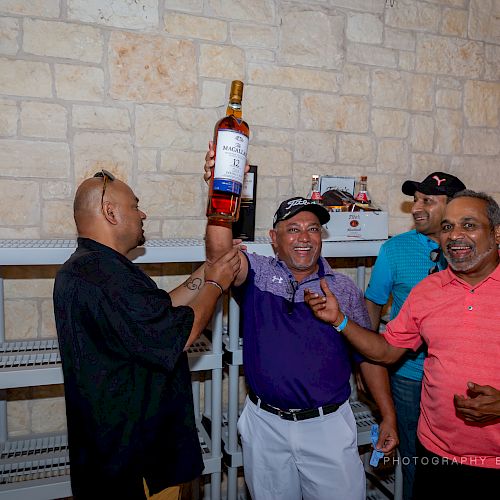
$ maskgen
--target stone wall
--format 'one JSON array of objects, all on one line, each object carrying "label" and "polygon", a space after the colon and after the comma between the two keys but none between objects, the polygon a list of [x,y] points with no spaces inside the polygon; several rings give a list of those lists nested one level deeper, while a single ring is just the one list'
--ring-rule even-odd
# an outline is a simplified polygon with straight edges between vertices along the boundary
[{"label": "stone wall", "polygon": [[[199,236],[203,235],[206,188],[200,177],[204,154],[216,120],[224,114],[231,79],[244,80],[244,116],[251,128],[250,162],[259,165],[257,234],[265,235],[278,202],[293,194],[307,194],[312,174],[367,175],[372,199],[389,213],[391,235],[411,227],[401,183],[407,179],[421,179],[432,170],[446,170],[459,176],[470,188],[487,191],[500,199],[500,185],[496,171],[500,157],[500,0],[306,0],[0,0],[0,238],[58,238],[75,236],[71,207],[75,189],[81,180],[104,166],[132,185],[148,218],[145,225],[148,238]],[[32,269],[5,270],[6,332],[8,338],[54,337],[51,298],[53,270],[36,270],[39,279],[32,279]],[[60,397],[48,398],[48,388],[16,391],[9,406],[9,429],[13,434],[64,427],[64,418],[45,418],[62,407]],[[43,397],[34,401],[29,398],[38,391]],[[168,287],[172,276],[159,280]]]}]

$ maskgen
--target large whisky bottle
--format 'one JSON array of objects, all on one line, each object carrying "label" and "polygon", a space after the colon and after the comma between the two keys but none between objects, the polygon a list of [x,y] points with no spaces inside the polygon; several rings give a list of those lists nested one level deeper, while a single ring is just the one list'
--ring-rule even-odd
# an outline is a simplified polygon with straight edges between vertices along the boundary
[{"label": "large whisky bottle", "polygon": [[214,133],[215,164],[212,170],[212,175],[209,190],[208,202],[206,215],[210,219],[237,222],[239,215],[241,195],[247,157],[249,134],[249,128],[246,122],[242,120],[242,103],[243,85],[242,81],[234,80],[232,84],[226,116],[216,123]]}]

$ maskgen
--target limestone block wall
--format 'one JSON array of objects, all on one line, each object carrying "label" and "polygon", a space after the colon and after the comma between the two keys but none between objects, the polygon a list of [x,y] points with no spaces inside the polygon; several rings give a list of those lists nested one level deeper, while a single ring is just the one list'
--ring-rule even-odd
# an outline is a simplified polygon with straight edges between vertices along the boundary
[{"label": "limestone block wall", "polygon": [[[367,175],[372,199],[389,212],[391,235],[412,227],[400,186],[405,179],[421,179],[432,170],[446,170],[459,176],[472,189],[485,190],[500,199],[500,185],[497,172],[500,156],[500,0],[0,0],[0,238],[60,238],[76,236],[70,207],[78,182],[104,166],[132,185],[148,218],[145,225],[147,238],[199,237],[203,234],[206,187],[201,179],[202,160],[216,120],[224,114],[231,79],[244,80],[244,116],[251,128],[250,162],[259,165],[257,235],[266,234],[278,202],[293,194],[307,194],[312,174]],[[31,338],[55,336],[51,299],[53,269],[27,270],[2,270],[5,278],[6,338]],[[64,418],[50,417],[62,409],[60,387],[12,392],[9,403],[9,430],[16,434],[64,427]],[[185,271],[158,266],[150,270],[167,289]],[[40,399],[30,399],[38,391]]]}]

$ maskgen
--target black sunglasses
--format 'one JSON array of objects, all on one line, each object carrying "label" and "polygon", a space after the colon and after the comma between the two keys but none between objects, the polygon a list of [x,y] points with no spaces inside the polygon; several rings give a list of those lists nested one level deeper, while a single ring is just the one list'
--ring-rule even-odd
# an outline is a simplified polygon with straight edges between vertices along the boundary
[{"label": "black sunglasses", "polygon": [[438,249],[433,249],[430,253],[430,259],[434,264],[434,266],[429,269],[428,274],[433,274],[440,271],[439,267],[439,263],[441,256],[442,251],[439,247]]},{"label": "black sunglasses", "polygon": [[102,170],[96,173],[95,173],[93,177],[97,177],[101,178],[102,177],[104,179],[101,198],[101,208],[103,208],[103,202],[108,180],[111,181],[115,180],[115,176],[111,173],[108,171],[104,169],[102,169]]}]

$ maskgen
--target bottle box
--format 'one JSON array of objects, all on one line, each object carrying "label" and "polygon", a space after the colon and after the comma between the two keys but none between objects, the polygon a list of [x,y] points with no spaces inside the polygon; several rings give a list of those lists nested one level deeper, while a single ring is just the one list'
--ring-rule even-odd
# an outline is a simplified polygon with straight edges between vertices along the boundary
[{"label": "bottle box", "polygon": [[367,240],[384,240],[388,238],[388,213],[384,211],[359,211],[355,212],[330,212],[330,221],[322,227],[325,229],[323,241],[344,241]]},{"label": "bottle box", "polygon": [[250,165],[250,170],[245,174],[243,182],[239,218],[232,226],[233,234],[233,238],[238,238],[244,241],[254,241],[255,237],[256,191],[257,193],[257,165]]},{"label": "bottle box", "polygon": [[[330,211],[330,221],[323,226],[324,230],[323,241],[383,240],[388,239],[388,213],[383,211],[376,210],[366,211]],[[327,191],[333,189],[344,191],[351,195],[354,195],[356,181],[356,177],[328,176],[321,176],[320,181],[320,191],[322,195]]]}]

